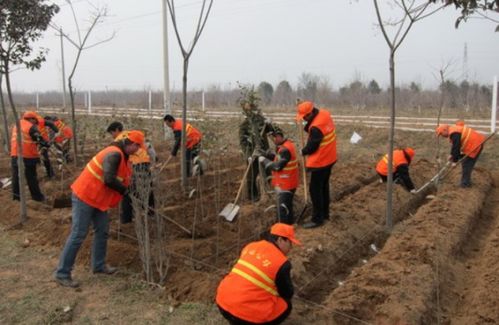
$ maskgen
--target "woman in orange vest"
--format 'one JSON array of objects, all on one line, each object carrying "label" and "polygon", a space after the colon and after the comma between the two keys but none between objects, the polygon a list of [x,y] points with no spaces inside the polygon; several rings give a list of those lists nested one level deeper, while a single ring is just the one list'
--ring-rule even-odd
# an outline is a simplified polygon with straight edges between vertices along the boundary
[{"label": "woman in orange vest", "polygon": [[[120,222],[123,224],[131,223],[134,217],[134,211],[132,201],[130,195],[133,195],[143,202],[148,200],[148,214],[154,215],[155,201],[153,187],[153,183],[151,171],[151,162],[156,162],[156,153],[151,143],[146,139],[143,146],[134,154],[129,156],[129,160],[132,165],[132,177],[130,186],[130,190],[123,198],[121,202],[121,207]],[[112,138],[116,141],[127,137],[127,131],[123,131],[123,125],[119,122],[114,122],[108,127],[107,132],[116,137]],[[146,189],[149,195],[144,195]],[[145,208],[146,204],[142,204],[142,208]]]},{"label": "woman in orange vest", "polygon": [[286,256],[292,248],[293,244],[302,245],[296,238],[293,226],[282,223],[276,223],[271,228],[265,240],[253,242],[244,247],[238,260],[228,275],[222,280],[217,289],[216,302],[222,315],[232,324],[280,324],[290,315],[292,307],[291,300],[294,293],[293,284],[290,276],[291,264]]},{"label": "woman in orange vest", "polygon": [[[41,147],[48,147],[49,145],[43,138],[37,126],[38,122],[38,113],[31,111],[26,111],[20,121],[22,153],[22,158],[24,165],[25,174],[28,186],[32,199],[36,201],[43,202],[45,198],[40,189],[37,177],[37,166],[40,162],[40,156],[38,150],[38,144]],[[17,130],[16,124],[12,127],[11,148],[11,159],[12,181],[12,191],[14,200],[20,200],[19,190],[18,163],[18,153]]]},{"label": "woman in orange vest", "polygon": [[144,134],[139,131],[129,131],[126,138],[113,142],[94,156],[87,164],[79,176],[71,186],[73,192],[72,199],[72,229],[61,254],[58,267],[54,275],[56,282],[63,286],[78,287],[79,283],[72,279],[71,274],[78,251],[87,235],[90,224],[93,224],[94,232],[94,240],[92,248],[92,268],[94,273],[112,274],[116,272],[116,268],[105,265],[109,227],[108,210],[118,205],[122,198],[127,193],[130,180],[131,170],[128,158],[133,154],[144,144]]},{"label": "woman in orange vest", "polygon": [[[188,122],[186,125],[186,164],[187,172],[189,177],[192,176],[192,163],[196,157],[200,155],[202,134],[199,130],[194,127]],[[171,151],[171,156],[175,157],[180,147],[181,141],[181,137],[183,125],[181,120],[176,120],[172,115],[166,114],[163,119],[165,124],[173,130],[175,142],[173,147]],[[202,175],[203,172],[201,164],[198,164],[199,172]]]},{"label": "woman in orange vest", "polygon": [[485,136],[462,123],[451,126],[445,124],[439,125],[436,129],[437,136],[448,138],[452,145],[450,154],[448,160],[455,165],[462,158],[462,174],[460,186],[464,188],[470,187],[472,185],[471,178],[472,171],[480,155],[483,148],[483,143],[485,140]]},{"label": "woman in orange vest", "polygon": [[[393,151],[393,182],[401,185],[408,191],[415,193],[416,191],[410,176],[409,173],[409,167],[415,154],[415,152],[413,148],[408,147],[404,149],[397,149]],[[376,166],[376,171],[380,177],[382,182],[386,182],[388,173],[388,155],[386,155],[381,159],[380,159]]]},{"label": "woman in orange vest", "polygon": [[292,141],[284,137],[283,132],[279,127],[273,126],[270,134],[272,140],[276,146],[276,154],[269,154],[265,156],[260,156],[258,160],[264,166],[266,170],[271,170],[272,174],[272,184],[277,195],[277,222],[293,225],[294,221],[293,210],[293,200],[295,192],[299,182],[299,172],[295,146]]},{"label": "woman in orange vest", "polygon": [[52,121],[59,130],[59,132],[51,135],[53,139],[54,143],[54,147],[56,148],[58,154],[62,160],[66,163],[70,162],[71,158],[69,153],[71,140],[73,137],[73,131],[69,125],[68,125],[61,119],[56,116],[45,116],[44,119]]},{"label": "woman in orange vest", "polygon": [[304,129],[308,134],[308,140],[305,146],[301,151],[301,155],[306,156],[306,166],[311,175],[310,180],[310,192],[313,208],[313,212],[311,221],[304,224],[303,228],[314,228],[322,225],[325,219],[329,219],[329,211],[330,197],[329,182],[331,170],[337,159],[336,148],[336,138],[335,125],[332,117],[329,111],[325,109],[318,109],[314,107],[314,103],[310,101],[299,102],[297,109],[296,121],[300,121],[305,120],[307,123]]}]

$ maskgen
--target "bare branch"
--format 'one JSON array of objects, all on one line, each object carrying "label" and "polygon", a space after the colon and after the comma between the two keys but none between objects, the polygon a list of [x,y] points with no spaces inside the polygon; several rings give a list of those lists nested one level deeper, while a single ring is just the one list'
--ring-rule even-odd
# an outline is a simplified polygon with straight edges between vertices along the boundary
[{"label": "bare branch", "polygon": [[112,32],[114,33],[107,38],[103,40],[99,41],[95,43],[82,48],[83,50],[92,48],[101,44],[104,43],[111,41],[116,35],[116,32]]},{"label": "bare branch", "polygon": [[66,0],[69,5],[73,16],[74,22],[76,26],[78,38],[80,46],[82,45],[81,34],[80,35],[80,30],[78,22],[74,8],[73,3],[72,5],[71,0]]}]

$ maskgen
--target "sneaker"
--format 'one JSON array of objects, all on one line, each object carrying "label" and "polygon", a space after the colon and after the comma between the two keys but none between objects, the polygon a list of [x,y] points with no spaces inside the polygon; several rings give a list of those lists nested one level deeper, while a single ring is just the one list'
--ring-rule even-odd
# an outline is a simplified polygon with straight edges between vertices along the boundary
[{"label": "sneaker", "polygon": [[318,223],[311,221],[312,222],[308,222],[302,225],[303,228],[308,229],[314,228],[318,227],[322,225],[322,223]]},{"label": "sneaker", "polygon": [[102,270],[93,270],[93,273],[96,274],[104,274],[111,275],[117,272],[118,269],[115,267],[110,266],[106,265]]},{"label": "sneaker", "polygon": [[76,281],[71,278],[72,277],[66,278],[60,278],[56,276],[54,276],[54,280],[60,285],[66,287],[76,288],[79,287],[79,282]]}]

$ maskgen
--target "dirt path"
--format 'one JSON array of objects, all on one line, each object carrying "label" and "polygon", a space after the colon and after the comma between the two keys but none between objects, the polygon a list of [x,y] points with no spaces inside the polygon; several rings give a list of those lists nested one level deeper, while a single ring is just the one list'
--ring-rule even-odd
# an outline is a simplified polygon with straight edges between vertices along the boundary
[{"label": "dirt path", "polygon": [[496,324],[499,320],[499,195],[499,172],[494,172],[493,177],[493,188],[488,194],[479,219],[463,246],[462,253],[458,257],[453,271],[451,280],[443,284],[442,291],[441,322],[452,324]]}]

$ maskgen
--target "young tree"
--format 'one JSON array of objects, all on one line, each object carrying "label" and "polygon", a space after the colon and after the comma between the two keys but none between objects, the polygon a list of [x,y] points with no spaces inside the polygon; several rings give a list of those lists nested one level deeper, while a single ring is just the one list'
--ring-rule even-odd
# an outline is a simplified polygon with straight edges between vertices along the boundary
[{"label": "young tree", "polygon": [[298,83],[297,92],[299,97],[305,99],[315,101],[317,94],[317,90],[320,78],[318,76],[311,73],[302,73],[299,78]]},{"label": "young tree", "polygon": [[[62,36],[72,44],[77,49],[75,60],[68,79],[68,83],[71,105],[71,121],[73,128],[73,138],[74,160],[76,166],[78,164],[77,127],[77,123],[75,115],[75,92],[76,90],[73,86],[73,79],[80,59],[83,51],[94,47],[98,45],[109,41],[113,39],[115,35],[114,31],[112,35],[102,40],[89,44],[88,43],[90,35],[97,25],[102,24],[107,16],[107,7],[97,7],[90,3],[94,10],[90,14],[90,22],[89,27],[85,29],[81,29],[78,23],[78,19],[71,0],[66,0],[72,12],[78,38],[74,39],[69,35],[64,33],[62,27],[53,24],[49,25],[54,29],[62,34]],[[82,31],[84,30],[85,33],[82,38]]]},{"label": "young tree", "polygon": [[[401,13],[402,17],[394,20],[386,20],[382,18],[378,0],[373,0],[379,27],[390,51],[389,58],[390,86],[391,96],[391,104],[390,125],[388,143],[388,165],[387,188],[386,225],[390,232],[392,228],[392,216],[393,170],[393,158],[395,119],[396,106],[395,69],[395,55],[397,50],[405,39],[415,22],[420,20],[430,15],[440,9],[440,7],[433,11],[426,12],[431,3],[427,1],[422,1],[418,4],[417,0],[410,0],[390,1]],[[390,37],[388,29],[390,26],[394,29],[393,33]]]},{"label": "young tree", "polygon": [[376,80],[375,81],[374,79],[370,81],[367,88],[368,88],[369,93],[374,94],[380,94],[382,90],[381,89],[379,85]]},{"label": "young tree", "polygon": [[202,0],[202,3],[199,16],[196,25],[194,36],[188,48],[185,48],[179,32],[177,20],[175,1],[173,0],[163,0],[167,2],[175,33],[183,58],[183,88],[182,92],[183,102],[182,117],[183,125],[182,129],[181,152],[181,183],[184,190],[187,188],[187,170],[186,149],[186,127],[187,121],[186,117],[187,113],[187,77],[189,61],[195,46],[199,39],[204,28],[213,4],[213,0]]},{"label": "young tree", "polygon": [[[34,51],[32,44],[41,38],[43,32],[47,29],[51,19],[58,12],[59,8],[56,4],[45,4],[45,0],[3,0],[0,9],[0,73],[5,77],[7,93],[8,98],[17,129],[17,143],[21,144],[21,129],[18,115],[12,93],[10,75],[13,66],[23,66],[31,70],[39,69],[45,60],[46,50],[41,48],[39,51]],[[27,220],[27,216],[24,189],[24,168],[22,146],[18,144],[18,166],[20,193],[20,222],[23,223]]]},{"label": "young tree", "polygon": [[292,103],[293,101],[293,90],[289,82],[285,80],[282,80],[277,86],[275,91],[274,94],[274,102],[281,105],[288,105]]}]

